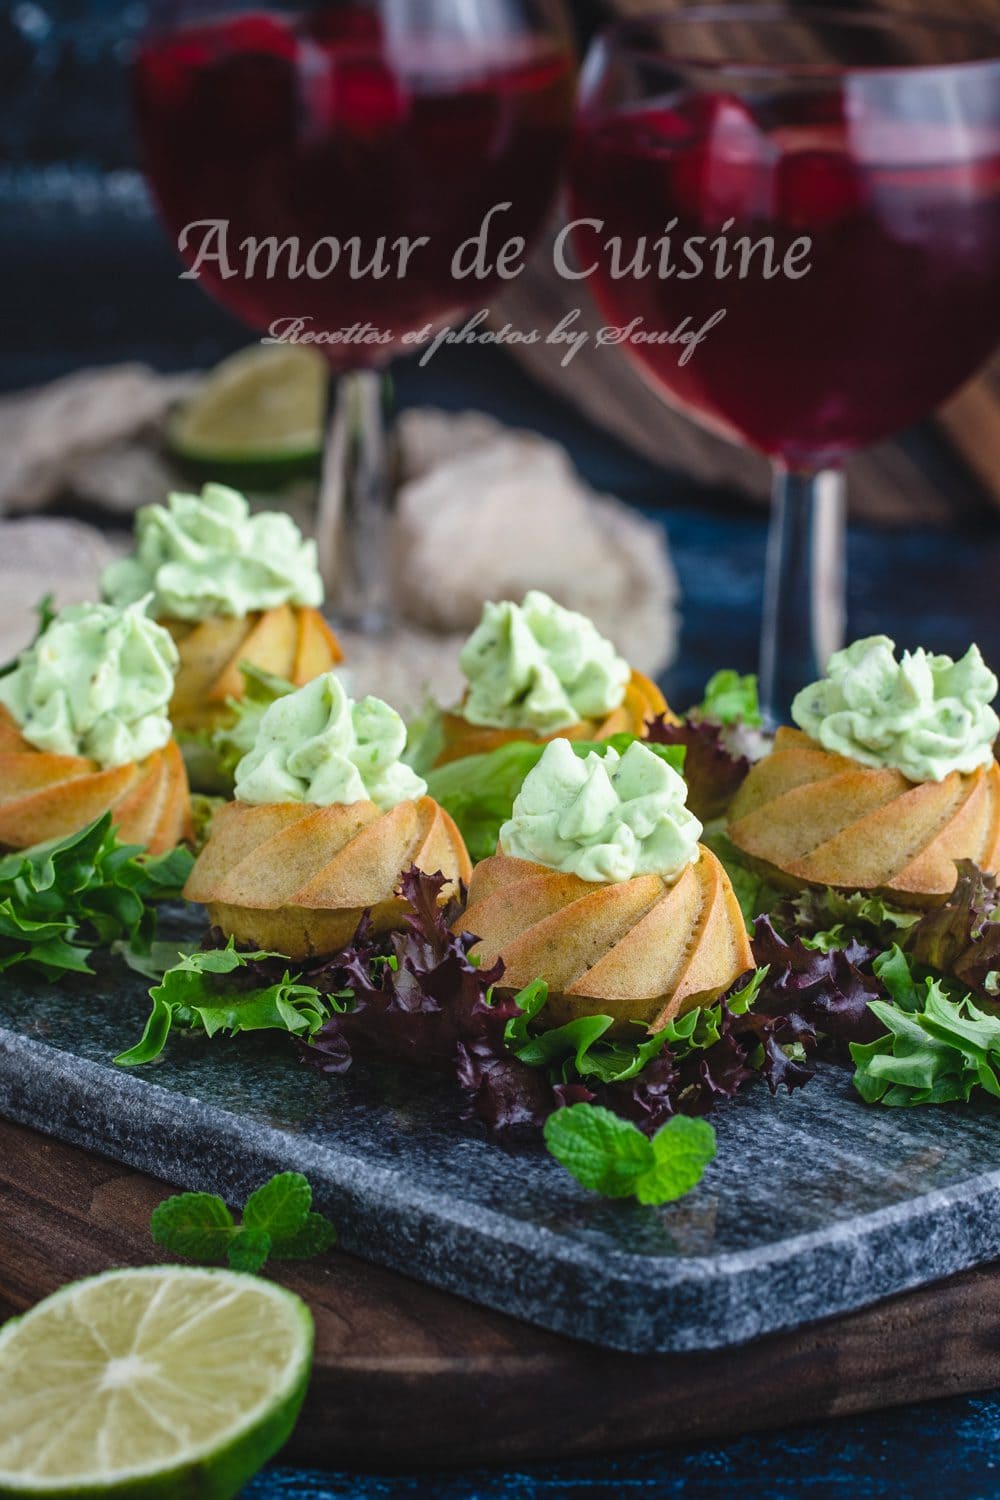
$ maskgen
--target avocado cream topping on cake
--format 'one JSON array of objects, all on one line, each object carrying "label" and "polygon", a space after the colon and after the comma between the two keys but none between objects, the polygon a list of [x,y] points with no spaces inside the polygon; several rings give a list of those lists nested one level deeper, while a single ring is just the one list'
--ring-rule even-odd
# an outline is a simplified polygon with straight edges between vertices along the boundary
[{"label": "avocado cream topping on cake", "polygon": [[108,604],[80,604],[63,609],[40,637],[22,653],[14,669],[0,679],[0,700],[16,721],[25,740],[45,752],[88,757],[105,769],[143,759],[166,744],[172,732],[167,710],[173,690],[177,650],[168,632],[147,616],[145,599],[121,610]]},{"label": "avocado cream topping on cake", "polygon": [[562,607],[541,591],[530,591],[520,606],[510,601],[485,604],[482,619],[460,653],[460,664],[469,684],[461,712],[474,725],[527,730],[539,735],[551,734],[585,719],[603,718],[621,704],[630,675],[629,667],[587,617]]},{"label": "avocado cream topping on cake", "polygon": [[134,555],[111,564],[101,577],[104,596],[115,604],[126,604],[151,593],[150,611],[155,617],[199,621],[215,616],[241,616],[287,604],[318,607],[324,597],[314,541],[305,539],[289,515],[268,510],[251,515],[246,499],[239,492],[219,484],[206,484],[200,495],[172,493],[167,504],[140,508],[136,518],[136,547]]},{"label": "avocado cream topping on cake", "polygon": [[235,797],[244,803],[267,804],[293,801],[321,805],[348,804],[371,799],[384,812],[398,803],[422,797],[427,784],[400,760],[406,741],[406,726],[398,713],[382,700],[370,696],[353,703],[334,674],[325,673],[293,693],[279,698],[268,707],[260,722],[254,746],[238,763],[235,775]]},{"label": "avocado cream topping on cake", "polygon": [[792,716],[796,724],[826,749],[847,756],[866,766],[895,768],[913,782],[940,781],[952,771],[967,773],[992,762],[1000,721],[990,705],[998,692],[998,679],[985,665],[978,647],[973,644],[959,661],[919,649],[895,659],[895,643],[884,635],[861,639],[830,657],[826,677],[799,692],[792,705]]},{"label": "avocado cream topping on cake", "polygon": [[505,854],[599,883],[619,882],[651,873],[673,882],[699,857],[700,822],[685,805],[687,787],[681,775],[641,742],[635,742],[621,755],[610,748],[602,755],[592,751],[586,758],[577,757],[567,739],[555,739],[546,748],[538,764],[525,778],[509,819],[500,829],[500,848]]}]

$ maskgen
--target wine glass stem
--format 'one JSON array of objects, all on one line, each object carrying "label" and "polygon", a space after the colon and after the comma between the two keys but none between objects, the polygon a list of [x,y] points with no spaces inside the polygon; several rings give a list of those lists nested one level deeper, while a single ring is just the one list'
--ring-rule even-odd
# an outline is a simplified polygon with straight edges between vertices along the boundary
[{"label": "wine glass stem", "polygon": [[317,536],[320,567],[337,621],[371,635],[387,631],[393,615],[390,572],[392,480],[386,417],[391,391],[389,377],[376,371],[364,370],[345,373],[331,388],[317,524]]},{"label": "wine glass stem", "polygon": [[809,473],[775,467],[772,512],[768,540],[760,660],[760,696],[765,721],[771,728],[787,721],[795,692],[824,673],[830,654],[844,644],[846,507],[844,476],[838,469]]}]

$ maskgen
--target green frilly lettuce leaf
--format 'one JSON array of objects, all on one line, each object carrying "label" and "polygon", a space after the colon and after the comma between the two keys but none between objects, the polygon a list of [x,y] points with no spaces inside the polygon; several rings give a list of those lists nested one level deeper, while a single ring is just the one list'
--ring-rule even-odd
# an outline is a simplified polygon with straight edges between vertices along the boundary
[{"label": "green frilly lettuce leaf", "polygon": [[183,847],[152,857],[139,848],[119,843],[113,832],[110,812],[70,837],[42,844],[0,857],[0,971],[30,963],[50,978],[66,971],[91,973],[88,958],[93,950],[121,943],[140,956],[150,954],[156,931],[155,903],[179,896],[193,863],[191,853]]},{"label": "green frilly lettuce leaf", "polygon": [[226,948],[185,954],[150,992],[152,1007],[141,1040],[114,1059],[122,1067],[149,1063],[161,1053],[172,1030],[177,1028],[211,1037],[222,1031],[234,1036],[242,1032],[273,1030],[304,1038],[315,1034],[340,1004],[336,996],[322,995],[314,986],[301,983],[286,968],[275,981],[253,972],[254,966],[276,960],[280,966],[288,962],[280,955],[264,952],[243,953],[235,949],[232,940]]}]

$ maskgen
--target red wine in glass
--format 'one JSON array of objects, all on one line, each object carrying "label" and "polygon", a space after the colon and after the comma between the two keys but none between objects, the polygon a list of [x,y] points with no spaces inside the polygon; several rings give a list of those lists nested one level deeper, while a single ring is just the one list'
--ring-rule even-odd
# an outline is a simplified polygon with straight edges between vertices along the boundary
[{"label": "red wine in glass", "polygon": [[[512,204],[490,222],[489,263],[504,239],[534,236],[549,208],[566,141],[574,87],[574,64],[566,49],[547,37],[515,36],[502,45],[427,37],[390,47],[375,12],[322,10],[297,13],[247,12],[153,37],[139,52],[135,73],[138,118],[150,174],[163,215],[175,235],[193,221],[225,219],[231,252],[246,238],[299,238],[304,249],[324,238],[361,241],[360,262],[331,248],[316,255],[322,278],[292,277],[290,256],[282,255],[271,278],[263,255],[251,273],[225,279],[209,259],[200,274],[213,295],[255,328],[298,310],[318,328],[336,329],[368,321],[396,336],[389,346],[329,346],[335,368],[388,362],[405,332],[448,321],[465,307],[471,290],[452,277],[451,256],[497,203]],[[399,277],[395,240],[427,236]],[[381,277],[374,247],[381,237],[387,242]],[[493,278],[472,284],[477,297],[497,284]],[[190,237],[185,257],[191,262],[201,240]],[[352,264],[373,272],[351,278]]]},{"label": "red wine in glass", "polygon": [[[574,215],[605,220],[629,247],[654,242],[671,219],[675,275],[612,280],[594,228],[578,231],[579,258],[598,267],[591,285],[609,319],[621,327],[640,317],[648,329],[672,328],[687,315],[697,329],[723,307],[726,314],[683,365],[676,346],[638,344],[635,351],[655,382],[685,406],[761,451],[794,467],[822,467],[915,421],[945,398],[988,356],[1000,332],[997,248],[1000,243],[1000,129],[953,136],[942,124],[892,128],[892,121],[798,120],[788,100],[762,100],[755,109],[732,94],[702,94],[661,106],[583,118],[574,147]],[[793,275],[764,276],[767,239],[774,267],[791,251]],[[722,277],[716,277],[716,239],[728,225]],[[758,248],[747,253],[732,246],[744,235]],[[793,248],[803,236],[812,243],[797,256]]]},{"label": "red wine in glass", "polygon": [[[907,66],[904,18],[801,17],[756,7],[683,13],[674,20],[616,28],[600,42],[587,68],[571,162],[573,218],[595,221],[575,230],[576,257],[609,324],[646,330],[707,329],[686,360],[683,345],[637,341],[626,346],[651,383],[705,424],[772,457],[777,467],[761,668],[763,698],[775,718],[796,688],[824,667],[839,610],[817,631],[817,598],[809,589],[816,544],[810,533],[822,470],[918,419],[944,400],[986,359],[1000,338],[1000,62],[967,59],[963,49],[1000,40],[929,28],[940,64]],[[829,60],[858,46],[868,60],[856,66]],[[617,266],[608,248],[611,236],[620,240]]]},{"label": "red wine in glass", "polygon": [[[147,170],[163,218],[207,291],[254,328],[286,336],[353,334],[317,344],[342,379],[338,397],[353,475],[340,499],[352,514],[341,543],[353,552],[355,598],[342,602],[363,621],[387,613],[384,449],[378,432],[382,396],[368,373],[399,354],[405,335],[442,327],[488,304],[497,275],[455,277],[452,257],[486,223],[484,264],[492,268],[501,245],[516,236],[529,243],[542,227],[552,203],[570,134],[575,94],[575,64],[558,0],[492,0],[478,7],[472,30],[463,0],[413,0],[410,5],[321,3],[266,9],[231,3],[209,11],[181,0],[159,6],[134,67],[135,106]],[[184,233],[200,221],[225,222],[225,262],[205,229]],[[261,246],[253,261],[245,246]]]}]

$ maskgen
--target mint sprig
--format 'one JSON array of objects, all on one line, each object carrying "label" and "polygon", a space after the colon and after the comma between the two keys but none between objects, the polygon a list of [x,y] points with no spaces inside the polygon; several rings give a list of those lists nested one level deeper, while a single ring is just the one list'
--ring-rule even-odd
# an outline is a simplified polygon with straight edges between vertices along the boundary
[{"label": "mint sprig", "polygon": [[545,1123],[544,1134],[548,1150],[582,1186],[612,1198],[636,1197],[641,1204],[656,1205],[680,1198],[697,1185],[707,1164],[715,1157],[716,1143],[714,1128],[703,1119],[679,1115],[670,1119],[651,1139],[645,1136],[634,1124],[599,1106],[581,1103],[557,1110]]},{"label": "mint sprig", "polygon": [[324,1252],[337,1240],[334,1226],[322,1215],[312,1210],[312,1190],[306,1177],[294,1171],[274,1175],[251,1195],[244,1206],[241,1223],[237,1223],[225,1202],[217,1195],[199,1192],[176,1194],[162,1201],[152,1212],[150,1228],[153,1241],[173,1254],[209,1265],[227,1262],[232,1269],[257,1273],[269,1259],[305,1259]]}]

